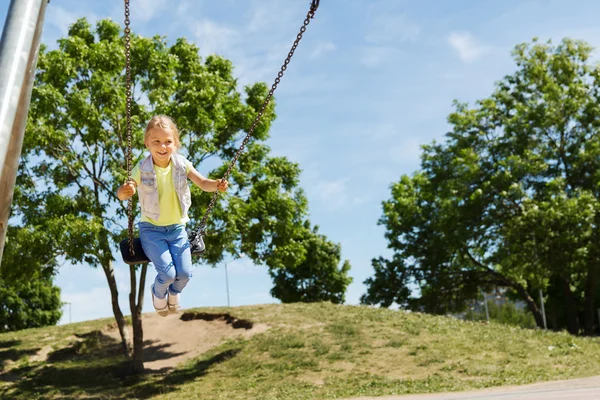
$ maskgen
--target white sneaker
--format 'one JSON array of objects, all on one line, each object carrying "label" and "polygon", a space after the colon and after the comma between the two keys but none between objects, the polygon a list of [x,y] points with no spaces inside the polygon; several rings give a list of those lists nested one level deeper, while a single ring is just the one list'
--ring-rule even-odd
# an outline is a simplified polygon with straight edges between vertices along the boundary
[{"label": "white sneaker", "polygon": [[180,294],[173,294],[169,292],[168,296],[168,300],[167,305],[168,303],[168,309],[170,313],[176,313],[180,306],[179,301],[180,303]]},{"label": "white sneaker", "polygon": [[154,295],[154,285],[151,286],[151,291],[153,303],[155,310],[158,314],[162,316],[167,316],[168,314],[167,298],[162,299],[156,298]]}]

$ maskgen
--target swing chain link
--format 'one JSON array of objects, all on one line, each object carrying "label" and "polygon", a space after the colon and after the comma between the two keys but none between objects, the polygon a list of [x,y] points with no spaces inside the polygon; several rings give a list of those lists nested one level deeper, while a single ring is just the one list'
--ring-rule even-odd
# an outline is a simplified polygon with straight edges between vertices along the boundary
[{"label": "swing chain link", "polygon": [[[125,49],[126,73],[126,123],[127,145],[128,150],[126,159],[127,173],[127,182],[132,182],[132,137],[131,114],[131,105],[132,101],[131,82],[130,53],[130,22],[129,18],[130,14],[129,4],[129,0],[124,0],[125,4],[125,27],[124,31]],[[131,256],[135,255],[134,246],[134,228],[133,205],[133,199],[132,197],[128,199],[127,213],[128,211],[128,225],[129,249]]]},{"label": "swing chain link", "polygon": [[[291,60],[306,29],[314,15],[319,5],[319,0],[312,0],[310,9],[290,50],[274,81],[274,82],[265,99],[262,106],[248,132],[241,145],[228,167],[224,175],[219,181],[222,182],[227,179],[239,157],[245,148],[268,105],[273,95]],[[190,239],[195,239],[198,235],[205,236],[206,222],[219,194],[218,188],[213,194],[210,202],[197,230],[191,233]]]}]

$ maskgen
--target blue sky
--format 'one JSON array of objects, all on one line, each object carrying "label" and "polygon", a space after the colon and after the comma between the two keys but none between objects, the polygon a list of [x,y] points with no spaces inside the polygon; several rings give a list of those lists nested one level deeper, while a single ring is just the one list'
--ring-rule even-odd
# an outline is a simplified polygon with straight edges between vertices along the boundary
[{"label": "blue sky", "polygon": [[[476,100],[491,95],[495,82],[516,69],[510,54],[515,45],[536,37],[557,43],[564,37],[585,40],[593,46],[600,46],[600,3],[591,1],[469,0],[440,1],[366,0],[322,0],[317,16],[311,23],[275,95],[277,100],[277,119],[273,125],[269,142],[274,155],[288,157],[303,169],[301,183],[309,199],[311,221],[331,240],[342,245],[342,258],[350,260],[354,280],[346,294],[347,304],[357,304],[365,289],[363,281],[372,274],[370,259],[389,254],[383,228],[376,224],[381,215],[381,202],[389,198],[389,186],[403,174],[410,174],[419,168],[420,145],[442,138],[449,128],[445,118],[451,112],[453,99],[472,104]],[[163,35],[171,42],[184,36],[198,45],[202,56],[215,52],[233,61],[241,85],[261,80],[271,84],[308,10],[309,0],[131,0],[133,31],[144,36]],[[103,272],[85,266],[64,264],[55,282],[61,287],[63,301],[71,302],[71,321],[78,321],[112,316],[109,292]],[[52,48],[77,18],[87,17],[92,23],[105,17],[123,23],[123,1],[52,0],[48,6],[42,41]],[[228,264],[231,304],[235,306],[276,302],[270,295],[271,281],[265,268],[241,259]],[[222,306],[227,304],[224,264],[216,268],[198,266],[182,297],[182,307]],[[123,311],[129,311],[127,296],[129,291],[128,266],[117,260],[116,271]],[[10,1],[0,0],[0,20],[3,25]],[[145,297],[144,312],[152,311],[149,295]],[[67,307],[61,323],[70,321]],[[154,271],[149,268],[149,278],[154,279]]]}]

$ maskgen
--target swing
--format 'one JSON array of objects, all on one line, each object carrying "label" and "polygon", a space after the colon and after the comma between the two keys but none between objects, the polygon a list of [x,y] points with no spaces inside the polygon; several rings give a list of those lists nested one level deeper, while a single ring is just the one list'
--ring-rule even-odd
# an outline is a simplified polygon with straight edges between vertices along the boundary
[{"label": "swing", "polygon": [[[311,0],[310,8],[297,36],[284,62],[249,131],[228,167],[221,181],[226,180],[241,153],[245,147],[264,112],[286,69],[307,27],[314,15],[319,5],[319,0]],[[132,181],[131,105],[132,100],[131,89],[130,58],[130,41],[129,0],[124,0],[125,6],[125,27],[124,31],[125,37],[126,79],[126,109],[127,143],[127,180]],[[139,237],[134,237],[133,228],[133,199],[129,198],[127,207],[128,219],[128,238],[121,241],[119,247],[124,262],[129,265],[146,264],[150,262],[143,250]],[[205,250],[205,245],[203,239],[207,219],[214,205],[220,190],[216,190],[202,219],[197,228],[188,233],[188,238],[193,256],[201,255]]]}]

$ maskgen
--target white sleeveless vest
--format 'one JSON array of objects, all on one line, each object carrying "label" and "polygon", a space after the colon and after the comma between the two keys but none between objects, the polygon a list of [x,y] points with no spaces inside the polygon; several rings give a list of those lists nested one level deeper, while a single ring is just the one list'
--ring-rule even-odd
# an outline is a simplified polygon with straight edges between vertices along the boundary
[{"label": "white sleeveless vest", "polygon": [[[140,171],[140,186],[138,190],[142,213],[145,216],[154,220],[158,220],[160,215],[159,196],[156,175],[151,154],[141,162]],[[172,154],[171,161],[173,184],[178,197],[182,213],[182,217],[186,218],[188,210],[191,205],[191,193],[188,185],[185,158],[177,154]]]}]

